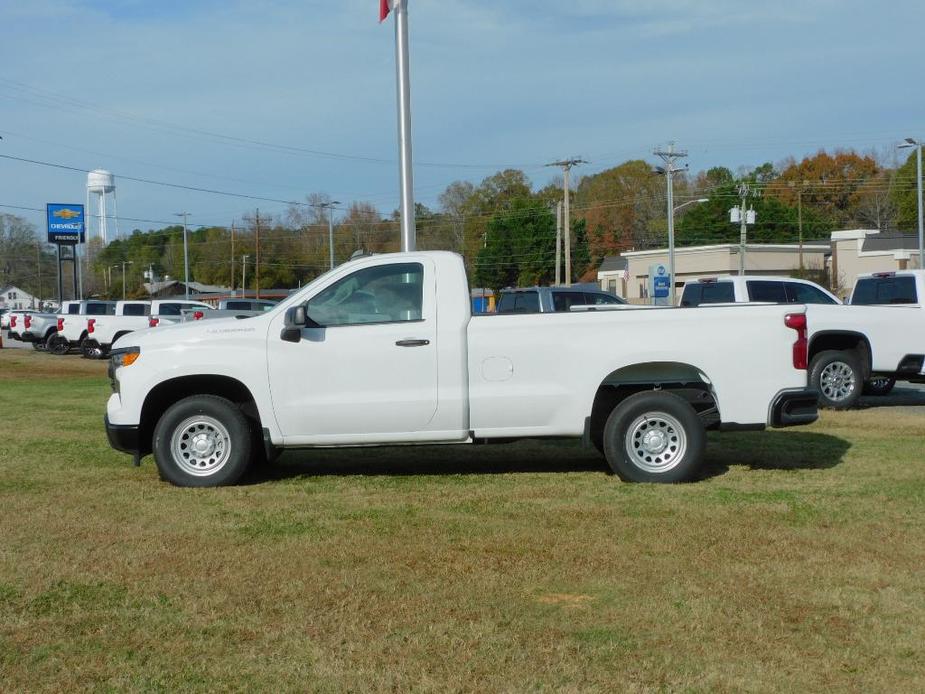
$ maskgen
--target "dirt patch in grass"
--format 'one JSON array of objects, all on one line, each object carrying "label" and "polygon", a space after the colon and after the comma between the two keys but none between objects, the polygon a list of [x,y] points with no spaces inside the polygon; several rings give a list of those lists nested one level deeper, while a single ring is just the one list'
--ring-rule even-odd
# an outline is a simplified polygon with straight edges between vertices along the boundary
[{"label": "dirt patch in grass", "polygon": [[671,486],[626,485],[609,474],[597,454],[564,442],[523,442],[506,446],[339,450],[286,453],[268,474],[243,487],[185,491],[161,483],[149,459],[139,469],[107,446],[100,418],[109,390],[103,364],[47,355],[0,353],[0,409],[4,414],[0,459],[0,678],[7,690],[100,690],[521,691],[525,690],[920,691],[925,687],[925,465],[922,452],[925,417],[878,411],[827,413],[814,426],[788,431],[709,436],[707,470],[699,483]]}]

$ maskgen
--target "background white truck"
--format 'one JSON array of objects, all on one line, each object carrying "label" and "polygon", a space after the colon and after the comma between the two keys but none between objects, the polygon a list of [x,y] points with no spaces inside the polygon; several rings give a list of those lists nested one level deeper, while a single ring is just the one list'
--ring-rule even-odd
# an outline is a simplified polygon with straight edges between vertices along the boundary
[{"label": "background white truck", "polygon": [[677,482],[695,475],[703,457],[706,429],[752,429],[808,423],[816,419],[816,393],[807,388],[807,329],[804,306],[726,306],[695,311],[645,309],[472,317],[462,258],[443,251],[368,256],[341,265],[283,301],[277,309],[251,319],[202,321],[130,334],[115,343],[109,367],[114,391],[107,404],[105,424],[111,446],[140,458],[152,451],[162,477],[185,487],[234,484],[253,460],[285,448],[406,444],[491,442],[530,437],[583,437],[602,451],[614,472],[626,481]]},{"label": "background white truck", "polygon": [[[685,283],[680,305],[687,307],[725,302],[747,302],[806,303],[809,328],[809,385],[820,392],[820,405],[832,409],[845,409],[855,406],[862,394],[881,395],[889,392],[897,378],[904,380],[924,380],[923,363],[925,356],[925,320],[909,320],[918,307],[915,274],[879,273],[858,278],[858,301],[852,301],[850,306],[844,305],[830,292],[807,280],[769,276],[718,277]],[[900,305],[906,310],[890,310]]]},{"label": "background white truck", "polygon": [[86,358],[101,358],[107,356],[113,343],[122,336],[131,332],[148,328],[151,305],[151,301],[132,300],[116,301],[114,315],[88,316],[86,322],[86,334],[81,346],[81,351]]},{"label": "background white truck", "polygon": [[87,319],[91,317],[97,317],[114,314],[116,302],[104,300],[83,300],[69,306],[68,314],[58,314],[56,334],[47,340],[46,347],[47,351],[60,355],[65,354],[70,350],[76,348],[82,350],[84,340],[87,334]]}]

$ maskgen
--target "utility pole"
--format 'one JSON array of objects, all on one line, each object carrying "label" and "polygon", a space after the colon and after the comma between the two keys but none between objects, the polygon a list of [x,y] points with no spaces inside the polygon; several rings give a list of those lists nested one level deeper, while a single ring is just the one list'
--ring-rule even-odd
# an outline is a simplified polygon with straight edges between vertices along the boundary
[{"label": "utility pole", "polygon": [[331,208],[336,205],[341,203],[338,201],[326,201],[328,202],[319,203],[317,206],[327,211],[329,236],[328,242],[329,248],[329,261],[330,269],[334,269],[335,264],[334,251],[333,222],[333,213]]},{"label": "utility pole", "polygon": [[149,297],[153,297],[154,289],[154,284],[155,280],[153,272],[153,264],[149,264],[148,276],[149,282]]},{"label": "utility pole", "polygon": [[255,255],[256,253],[255,264],[255,278],[256,298],[260,299],[260,288],[259,265],[260,222],[259,213],[259,208],[257,208],[255,218],[255,244],[256,248]]},{"label": "utility pole", "polygon": [[230,260],[231,264],[231,270],[230,274],[231,278],[230,287],[232,295],[234,295],[235,287],[235,277],[234,264],[235,260],[234,247],[234,236],[235,228],[234,221],[232,221],[231,228],[231,256]]},{"label": "utility pole", "polygon": [[580,158],[572,158],[570,159],[562,160],[551,162],[545,166],[557,166],[563,168],[564,216],[564,242],[565,264],[565,282],[566,286],[571,286],[571,241],[570,218],[570,203],[569,172],[572,167],[576,165],[587,163],[587,161]]},{"label": "utility pole", "polygon": [[747,183],[743,182],[738,187],[738,191],[740,199],[740,206],[730,209],[730,222],[735,223],[739,221],[740,225],[739,276],[745,276],[746,250],[747,224],[754,224],[756,219],[756,214],[754,209],[746,210],[745,205],[748,195],[754,196],[758,194]]},{"label": "utility pole", "polygon": [[181,212],[174,215],[183,218],[183,237],[184,259],[185,291],[185,299],[189,302],[189,272],[188,253],[187,230],[187,219],[190,213],[186,212]]},{"label": "utility pole", "polygon": [[919,255],[919,269],[925,268],[925,248],[923,234],[923,190],[922,153],[923,141],[912,138],[905,138],[905,142],[899,145],[900,149],[915,147],[917,158],[917,212]]},{"label": "utility pole", "polygon": [[41,268],[41,264],[40,245],[37,241],[36,246],[36,254],[37,270],[39,290],[39,298],[40,304],[43,292],[42,283]]},{"label": "utility pole", "polygon": [[555,259],[555,286],[561,285],[561,257],[562,235],[562,202],[558,201],[556,205],[556,236]]},{"label": "utility pole", "polygon": [[674,173],[685,170],[674,165],[680,159],[687,157],[687,152],[683,150],[675,150],[673,141],[668,144],[668,149],[657,149],[652,153],[661,158],[665,165],[664,167],[656,170],[666,176],[667,188],[668,245],[668,259],[670,282],[670,299],[672,307],[677,305],[675,268],[674,210],[673,193],[673,177]]},{"label": "utility pole", "polygon": [[244,297],[246,294],[246,262],[249,256],[245,254],[246,255],[242,255],[242,292],[241,296]]}]

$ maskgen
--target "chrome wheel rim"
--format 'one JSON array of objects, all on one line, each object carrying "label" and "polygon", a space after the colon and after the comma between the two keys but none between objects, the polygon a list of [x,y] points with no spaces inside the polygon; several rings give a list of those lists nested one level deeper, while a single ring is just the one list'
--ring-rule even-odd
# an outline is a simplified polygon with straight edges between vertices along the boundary
[{"label": "chrome wheel rim", "polygon": [[205,477],[214,474],[224,467],[230,457],[231,447],[230,436],[225,426],[213,417],[200,414],[183,420],[175,429],[171,439],[171,451],[174,461],[183,472],[198,477]]},{"label": "chrome wheel rim", "polygon": [[676,418],[664,412],[646,412],[634,420],[627,430],[625,438],[625,450],[630,461],[639,468],[647,472],[656,473],[666,472],[676,467],[683,459],[687,445],[687,438],[684,428]]},{"label": "chrome wheel rim", "polygon": [[840,402],[849,398],[856,388],[856,380],[854,371],[846,362],[834,361],[824,367],[820,376],[820,389],[825,397],[834,402]]}]

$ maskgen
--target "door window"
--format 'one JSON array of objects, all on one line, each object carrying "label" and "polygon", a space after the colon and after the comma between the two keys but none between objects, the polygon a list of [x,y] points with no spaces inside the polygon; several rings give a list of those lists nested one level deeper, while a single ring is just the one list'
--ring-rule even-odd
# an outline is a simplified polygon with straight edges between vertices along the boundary
[{"label": "door window", "polygon": [[566,312],[570,310],[570,307],[574,305],[579,306],[589,303],[586,299],[584,292],[574,291],[558,291],[552,292],[554,312]]},{"label": "door window", "polygon": [[398,263],[372,267],[356,271],[323,290],[307,302],[306,311],[309,317],[322,326],[333,326],[414,321],[421,320],[423,313],[423,266],[419,263]]},{"label": "door window", "polygon": [[808,284],[793,282],[785,283],[789,303],[812,304],[833,304],[838,303],[819,288]]},{"label": "door window", "polygon": [[604,305],[621,304],[626,302],[618,297],[602,293],[585,293],[585,303],[589,305]]},{"label": "door window", "polygon": [[747,282],[749,300],[755,302],[784,303],[788,302],[783,282],[777,281],[767,281],[755,280]]}]

